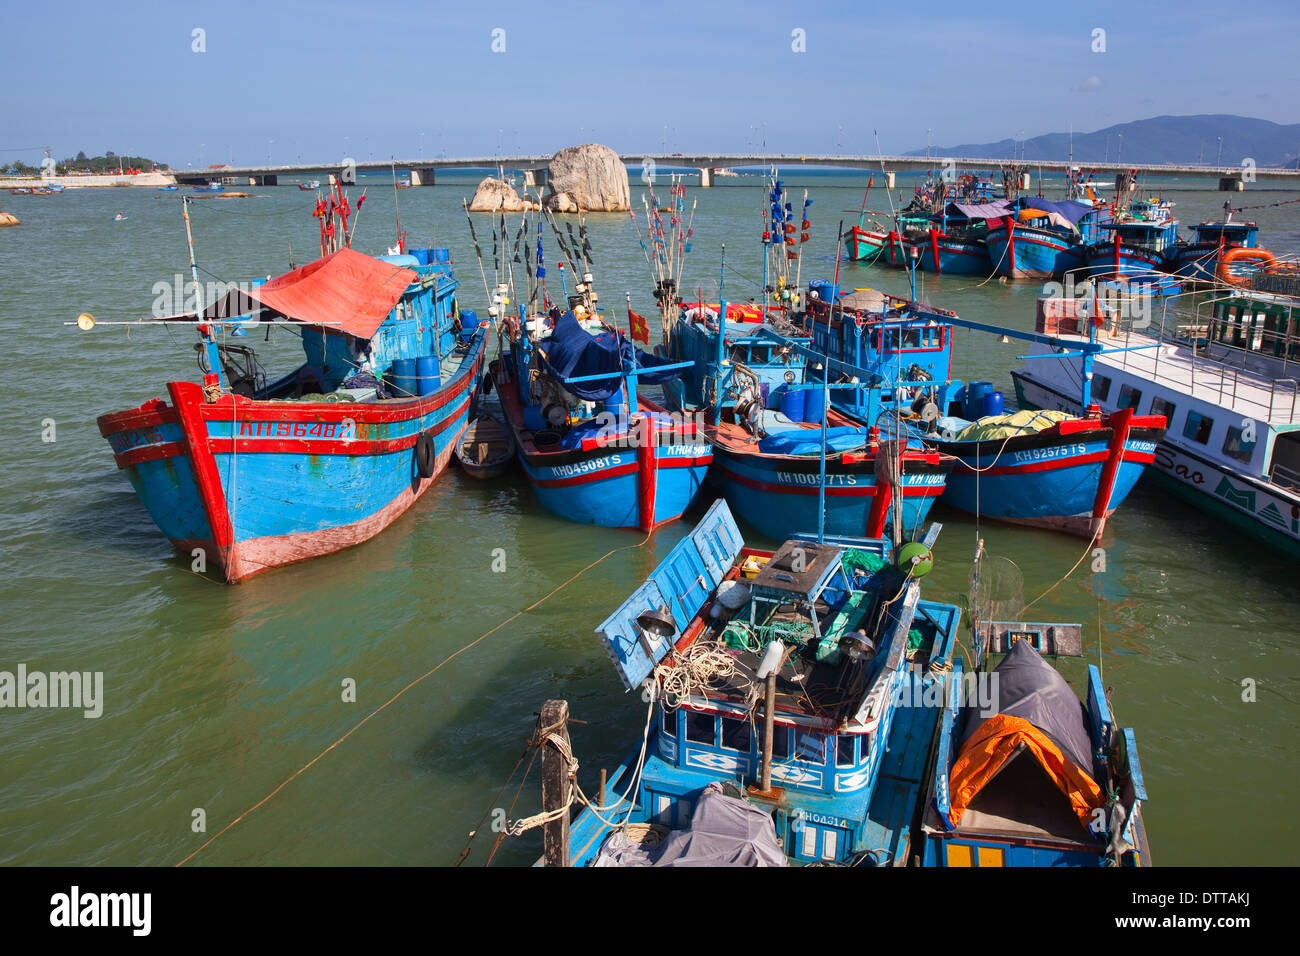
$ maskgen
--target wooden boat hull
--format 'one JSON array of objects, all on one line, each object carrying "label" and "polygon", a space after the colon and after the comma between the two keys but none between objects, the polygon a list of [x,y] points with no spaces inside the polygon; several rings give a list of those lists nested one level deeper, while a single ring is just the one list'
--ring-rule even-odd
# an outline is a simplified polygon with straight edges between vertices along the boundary
[{"label": "wooden boat hull", "polygon": [[[375,403],[258,401],[227,394],[211,404],[204,400],[203,386],[186,382],[168,382],[171,404],[156,398],[140,407],[100,417],[98,427],[151,517],[176,548],[234,584],[271,569],[342,550],[375,536],[409,509],[439,479],[467,422],[468,413],[481,380],[486,338],[480,330],[457,371],[440,389],[424,397]],[[422,477],[417,462],[423,436],[432,444],[430,473]]]},{"label": "wooden boat hull", "polygon": [[455,455],[463,470],[472,477],[482,480],[488,480],[502,476],[514,461],[515,451],[510,432],[493,417],[483,415],[469,424],[456,445]]},{"label": "wooden boat hull", "polygon": [[1167,277],[1166,259],[1163,253],[1145,247],[1124,243],[1101,242],[1089,245],[1084,249],[1085,271],[1090,277],[1108,279],[1130,279],[1149,280]]},{"label": "wooden boat hull", "polygon": [[878,230],[867,230],[858,226],[853,226],[845,239],[845,251],[850,261],[867,262],[875,261],[882,253],[886,245],[889,233]]},{"label": "wooden boat hull", "polygon": [[919,271],[939,274],[977,276],[989,276],[993,270],[988,247],[983,240],[975,241],[934,232],[930,237],[921,237],[910,242],[918,248],[917,267]]},{"label": "wooden boat hull", "polygon": [[493,380],[524,471],[541,504],[551,513],[576,523],[650,531],[681,516],[699,494],[713,456],[709,444],[698,437],[693,425],[664,425],[652,418],[664,412],[642,397],[632,428],[610,436],[608,441],[585,440],[580,448],[538,447],[530,433],[526,433],[515,381],[500,376],[500,359],[492,363]]},{"label": "wooden boat hull", "polygon": [[1016,224],[1010,233],[1004,224],[991,224],[986,241],[993,274],[1010,279],[1047,279],[1056,278],[1084,266],[1083,245],[1069,240],[1052,231]]},{"label": "wooden boat hull", "polygon": [[[778,455],[742,451],[714,441],[714,477],[735,512],[768,537],[779,541],[819,524],[820,459],[815,457]],[[827,458],[825,501],[825,532],[829,535],[878,537],[892,524],[890,503],[893,489],[879,484],[875,471],[875,459],[872,453],[842,453]],[[922,526],[934,502],[939,498],[954,462],[941,460],[939,456],[910,450],[904,457],[902,521],[907,534]]]},{"label": "wooden boat hull", "polygon": [[1064,422],[1043,431],[1010,438],[965,442],[940,442],[938,450],[959,460],[949,477],[941,500],[959,509],[1003,522],[1061,531],[1090,539],[1103,533],[1107,518],[1124,501],[1148,465],[1154,461],[1156,447],[1165,432],[1159,417],[1134,419],[1127,410],[1099,419],[1077,419]]},{"label": "wooden boat hull", "polygon": [[940,274],[986,276],[992,273],[992,264],[988,247],[982,240],[974,241],[935,232],[929,236],[910,234],[904,237],[892,231],[885,236],[882,250],[875,261],[900,268],[909,268],[911,249],[916,249],[916,267],[918,271]]}]

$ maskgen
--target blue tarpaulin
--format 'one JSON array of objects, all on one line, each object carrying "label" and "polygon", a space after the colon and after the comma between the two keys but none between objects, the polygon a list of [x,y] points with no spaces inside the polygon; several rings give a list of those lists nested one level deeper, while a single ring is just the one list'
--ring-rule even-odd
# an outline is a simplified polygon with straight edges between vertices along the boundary
[{"label": "blue tarpaulin", "polygon": [[[626,365],[638,369],[637,384],[660,384],[677,379],[681,370],[653,371],[672,362],[637,350],[630,341],[615,332],[607,332],[593,336],[582,327],[570,310],[556,320],[551,335],[539,343],[538,349],[548,371],[556,377],[570,393],[582,399],[596,401],[607,399],[618,391],[622,381],[620,373]],[[610,377],[574,383],[569,380],[594,375],[606,375]]]},{"label": "blue tarpaulin", "polygon": [[[759,451],[769,454],[796,455],[821,455],[821,427],[793,429],[769,435],[758,442]],[[867,429],[848,425],[827,428],[826,433],[828,455],[864,447],[867,443]]]},{"label": "blue tarpaulin", "polygon": [[1092,206],[1087,204],[1069,200],[1059,201],[1050,201],[1034,197],[1022,197],[1021,202],[1023,207],[1057,214],[1073,225],[1077,223],[1082,217],[1093,210]]}]

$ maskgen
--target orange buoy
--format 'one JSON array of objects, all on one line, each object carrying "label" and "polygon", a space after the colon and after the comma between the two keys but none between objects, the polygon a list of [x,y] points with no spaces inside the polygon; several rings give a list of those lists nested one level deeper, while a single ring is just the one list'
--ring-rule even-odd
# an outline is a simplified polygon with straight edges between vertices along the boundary
[{"label": "orange buoy", "polygon": [[1276,266],[1276,257],[1266,249],[1238,247],[1228,250],[1221,255],[1216,270],[1216,277],[1222,282],[1232,285],[1244,285],[1252,275]]}]

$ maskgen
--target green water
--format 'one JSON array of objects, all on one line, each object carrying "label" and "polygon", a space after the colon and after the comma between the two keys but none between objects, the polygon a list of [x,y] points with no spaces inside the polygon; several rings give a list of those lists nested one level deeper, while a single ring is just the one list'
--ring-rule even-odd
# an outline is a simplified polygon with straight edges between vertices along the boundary
[{"label": "green water", "polygon": [[[102,322],[148,314],[160,282],[188,269],[177,195],[122,189],[3,199],[23,225],[0,231],[3,412],[0,669],[103,671],[105,704],[99,720],[68,710],[0,710],[0,863],[167,865],[178,861],[253,805],[413,679],[612,549],[636,546],[640,534],[574,526],[542,512],[519,475],[476,484],[452,467],[416,507],[378,538],[349,551],[224,587],[191,573],[153,526],[98,433],[94,418],[164,393],[166,380],[197,376],[188,332],[101,326],[86,334],[62,324],[89,310]],[[1300,844],[1291,810],[1300,709],[1300,591],[1292,564],[1146,483],[1113,518],[1106,573],[1092,576],[1089,562],[1034,609],[1044,618],[1084,621],[1089,660],[1101,659],[1121,723],[1136,729],[1150,799],[1145,814],[1157,864],[1297,863]],[[585,787],[620,762],[639,735],[645,712],[638,696],[625,694],[593,630],[681,536],[699,509],[643,547],[614,554],[546,604],[485,639],[402,696],[196,857],[195,864],[451,864],[488,808],[511,805],[514,788],[497,798],[547,697],[567,697],[577,723],[571,729]],[[276,274],[312,258],[317,244],[310,194],[279,186],[248,200],[201,200],[192,213],[202,267],[227,281]],[[701,200],[686,281],[716,287],[721,242],[727,242],[727,294],[747,298],[759,280],[759,180],[735,179],[687,195]],[[439,186],[400,192],[400,218],[412,245],[449,244],[457,263],[462,306],[483,309],[483,292],[460,206],[474,180],[440,174]],[[624,215],[589,217],[598,288],[606,305],[652,310],[647,271]],[[1031,328],[1036,286],[929,277],[925,297],[968,318]],[[1083,542],[1051,533],[982,525],[988,549],[1019,564],[1032,599],[1079,559]],[[861,204],[861,178],[788,175],[791,187],[812,190],[814,231],[802,278],[833,275],[835,223]],[[945,523],[927,596],[953,601],[965,592],[976,538],[975,520],[938,506],[933,516]],[[1007,373],[1024,347],[959,331],[956,374],[1011,389]],[[359,249],[381,253],[394,237],[392,190],[375,181],[360,220]],[[1300,251],[1300,205],[1255,211],[1265,245],[1279,253]],[[1184,224],[1215,216],[1225,196],[1189,183],[1167,187]],[[904,291],[903,274],[845,263],[840,284]],[[537,837],[503,843],[495,861],[528,864],[540,851]],[[264,344],[252,338],[275,372],[290,368],[297,340]],[[535,773],[509,816],[535,812],[539,799]],[[1262,190],[1231,196],[1235,204],[1276,202],[1292,194]],[[484,832],[468,859],[483,862],[495,834]],[[493,549],[505,549],[507,574],[492,573]],[[357,703],[341,701],[343,679],[356,680]],[[1241,701],[1245,678],[1258,681],[1257,702]],[[1077,688],[1084,666],[1073,660],[1063,668]],[[194,809],[206,812],[206,834],[192,831]],[[46,418],[55,421],[55,442],[42,441]]]}]

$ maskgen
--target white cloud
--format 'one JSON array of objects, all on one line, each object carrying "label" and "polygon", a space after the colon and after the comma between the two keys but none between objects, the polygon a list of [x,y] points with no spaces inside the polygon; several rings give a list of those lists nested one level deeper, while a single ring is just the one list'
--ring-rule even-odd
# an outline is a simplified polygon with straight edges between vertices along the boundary
[{"label": "white cloud", "polygon": [[1105,85],[1098,75],[1092,75],[1077,85],[1070,89],[1075,92],[1091,92],[1099,90]]}]

